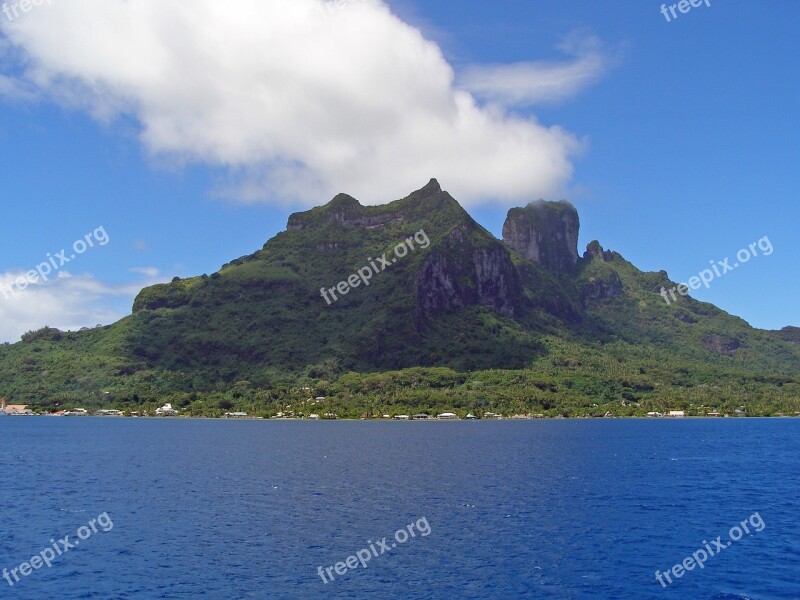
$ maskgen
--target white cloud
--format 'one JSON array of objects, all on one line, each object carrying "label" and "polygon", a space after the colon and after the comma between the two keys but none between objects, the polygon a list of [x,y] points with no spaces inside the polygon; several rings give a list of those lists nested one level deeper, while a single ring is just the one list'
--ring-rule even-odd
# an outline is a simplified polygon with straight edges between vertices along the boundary
[{"label": "white cloud", "polygon": [[160,270],[155,267],[136,267],[129,270],[131,271],[129,272],[138,273],[150,278],[156,278],[160,275]]},{"label": "white cloud", "polygon": [[86,326],[92,327],[98,324],[110,324],[129,314],[133,299],[143,287],[169,280],[150,275],[144,280],[115,286],[102,283],[90,275],[71,276],[67,271],[60,271],[57,278],[44,283],[39,282],[20,289],[14,283],[19,277],[25,278],[25,272],[10,271],[0,274],[0,342],[16,342],[26,332],[48,326],[64,330],[76,330]]},{"label": "white cloud", "polygon": [[[103,120],[132,115],[141,125],[141,141],[154,159],[204,163],[222,169],[217,193],[245,201],[298,201],[315,205],[344,190],[369,204],[395,199],[435,177],[465,205],[494,200],[509,204],[563,194],[572,176],[571,158],[583,146],[575,136],[556,126],[544,127],[534,117],[512,116],[499,106],[482,107],[470,93],[454,86],[455,73],[435,44],[395,16],[381,0],[324,3],[320,0],[74,0],[49,4],[0,26],[12,48],[20,89],[33,84],[45,96],[84,110]],[[571,93],[601,68],[588,53],[561,69],[529,68],[530,90],[522,99]]]},{"label": "white cloud", "polygon": [[560,49],[575,59],[558,62],[535,61],[503,65],[470,66],[459,79],[459,84],[480,98],[505,105],[525,106],[540,103],[560,101],[574,95],[601,78],[616,60],[596,37],[585,37],[575,33],[561,45]]}]

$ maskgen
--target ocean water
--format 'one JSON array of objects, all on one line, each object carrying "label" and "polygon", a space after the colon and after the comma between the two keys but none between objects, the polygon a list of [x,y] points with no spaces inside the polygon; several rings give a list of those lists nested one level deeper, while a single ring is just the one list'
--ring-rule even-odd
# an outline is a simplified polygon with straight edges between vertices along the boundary
[{"label": "ocean water", "polygon": [[[62,553],[18,581],[0,579],[0,598],[38,599],[349,598],[738,599],[800,599],[800,419],[574,420],[478,422],[308,422],[55,418],[0,418],[0,567],[10,571],[55,544]],[[654,578],[720,537],[726,548],[664,587]],[[742,538],[727,547],[730,529],[756,514]],[[366,567],[347,568],[345,560],[361,550]],[[329,567],[335,580],[324,583],[317,569]],[[394,535],[411,524],[415,536]],[[64,551],[63,538],[81,544]]]}]

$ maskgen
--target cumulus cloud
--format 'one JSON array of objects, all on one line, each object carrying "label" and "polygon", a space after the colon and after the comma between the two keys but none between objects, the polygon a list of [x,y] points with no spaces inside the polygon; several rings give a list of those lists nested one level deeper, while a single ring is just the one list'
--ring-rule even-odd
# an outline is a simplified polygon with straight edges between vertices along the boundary
[{"label": "cumulus cloud", "polygon": [[514,105],[521,106],[560,101],[572,96],[599,80],[616,61],[614,54],[606,49],[598,38],[591,36],[585,37],[577,33],[568,38],[559,48],[573,58],[559,62],[536,61],[501,65],[469,66],[460,77],[460,85],[469,90],[479,98],[509,106]]},{"label": "cumulus cloud", "polygon": [[133,298],[144,287],[169,280],[159,277],[157,270],[145,272],[147,279],[122,285],[108,285],[87,274],[73,275],[66,271],[59,272],[58,277],[45,283],[39,282],[21,288],[14,282],[27,276],[25,272],[8,271],[0,274],[0,342],[17,342],[24,332],[38,329],[46,325],[63,330],[77,330],[84,326],[112,323],[129,314]]},{"label": "cumulus cloud", "polygon": [[[455,74],[437,45],[394,15],[382,0],[324,2],[320,0],[72,0],[44,5],[1,25],[15,72],[0,82],[0,87],[28,90],[32,85],[44,97],[87,111],[99,119],[132,118],[140,124],[140,141],[154,159],[205,164],[220,169],[216,194],[247,201],[319,203],[344,190],[369,204],[395,199],[435,176],[465,205],[494,200],[509,203],[562,194],[572,177],[572,158],[583,147],[579,139],[558,126],[543,126],[534,117],[509,114],[501,105],[482,106],[466,85],[455,86]],[[477,92],[506,90],[494,96],[516,101],[570,94],[600,70],[599,57],[585,52],[572,64],[550,68],[528,64],[526,72],[496,75],[489,87],[487,71],[467,77]]]}]

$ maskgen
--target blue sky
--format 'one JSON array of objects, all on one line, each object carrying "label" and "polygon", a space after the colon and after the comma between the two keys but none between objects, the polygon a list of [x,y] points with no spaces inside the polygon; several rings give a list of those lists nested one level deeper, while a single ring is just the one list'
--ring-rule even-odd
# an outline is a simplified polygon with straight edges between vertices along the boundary
[{"label": "blue sky", "polygon": [[[46,325],[75,328],[110,322],[129,312],[136,290],[149,283],[216,271],[223,263],[255,250],[285,226],[288,215],[347,191],[369,204],[392,200],[437,177],[480,223],[499,236],[507,209],[540,197],[572,200],[582,216],[580,251],[594,238],[645,270],[667,270],[673,280],[682,281],[767,235],[774,249],[692,294],[766,329],[799,324],[797,215],[800,78],[793,64],[800,54],[797,28],[800,6],[790,1],[753,2],[712,0],[667,23],[657,2],[499,1],[491,3],[400,0],[387,3],[394,16],[389,20],[377,0],[328,6],[325,18],[306,31],[302,15],[276,9],[263,20],[307,32],[325,57],[328,43],[343,53],[335,68],[304,56],[289,68],[292,52],[277,34],[236,30],[250,26],[202,0],[190,16],[166,0],[137,15],[142,32],[171,27],[184,44],[115,48],[114,36],[93,34],[127,5],[115,1],[77,0],[81,11],[44,5],[11,21],[0,13],[0,193],[6,226],[0,239],[0,281],[9,282],[102,225],[110,240],[64,265],[61,278],[0,298],[0,340],[15,341],[23,331]],[[203,70],[206,44],[221,43],[240,52]],[[437,126],[448,132],[452,105],[466,100],[472,98],[450,140],[434,139]],[[158,85],[158,59],[174,64],[180,85]],[[403,128],[388,128],[378,143],[366,129],[402,119]],[[270,92],[276,89],[298,91],[289,110]],[[216,38],[208,41],[201,17],[217,20]],[[325,78],[330,71],[356,92],[350,96]],[[239,90],[253,84],[254,73],[268,73],[258,89]],[[291,57],[282,62],[259,62],[262,55]],[[245,12],[263,10],[248,0],[239,0]],[[227,76],[249,60],[248,69]],[[501,149],[482,156],[483,147]]]}]

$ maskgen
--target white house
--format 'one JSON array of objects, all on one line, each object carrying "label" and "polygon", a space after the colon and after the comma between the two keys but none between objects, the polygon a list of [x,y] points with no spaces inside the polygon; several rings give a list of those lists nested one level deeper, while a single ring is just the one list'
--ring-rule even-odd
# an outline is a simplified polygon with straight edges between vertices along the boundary
[{"label": "white house", "polygon": [[88,412],[86,409],[80,408],[76,408],[71,411],[65,411],[64,414],[66,416],[88,416]]},{"label": "white house", "polygon": [[174,416],[177,412],[170,403],[166,403],[163,407],[156,409],[155,414],[159,416]]},{"label": "white house", "polygon": [[248,418],[248,414],[244,412],[227,412],[229,413],[224,413],[223,418],[237,418],[239,419]]}]

